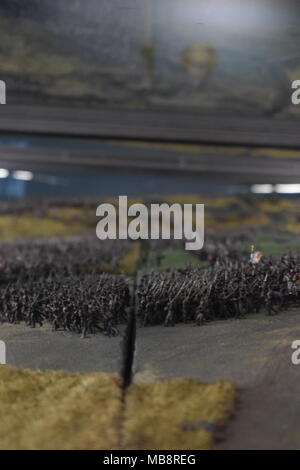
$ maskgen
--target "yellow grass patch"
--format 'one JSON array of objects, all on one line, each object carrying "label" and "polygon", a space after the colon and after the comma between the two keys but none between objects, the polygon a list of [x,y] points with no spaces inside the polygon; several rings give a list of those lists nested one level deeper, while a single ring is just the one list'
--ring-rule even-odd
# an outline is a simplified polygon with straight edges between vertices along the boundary
[{"label": "yellow grass patch", "polygon": [[134,242],[133,241],[131,250],[124,255],[120,260],[119,264],[120,270],[120,272],[130,276],[135,274],[138,268],[138,262],[139,262],[141,246],[139,242]]},{"label": "yellow grass patch", "polygon": [[4,215],[0,216],[0,241],[7,241],[25,238],[31,238],[43,236],[47,237],[56,236],[67,236],[77,234],[81,232],[85,229],[85,225],[76,221],[63,220],[47,218],[38,218],[25,213],[19,216],[14,216]]},{"label": "yellow grass patch", "polygon": [[287,231],[296,234],[300,234],[300,225],[297,217],[295,216],[291,216],[288,218],[288,222],[285,227]]},{"label": "yellow grass patch", "polygon": [[187,449],[212,449],[214,442],[214,434],[211,426],[224,424],[232,412],[236,395],[236,390],[232,381],[220,381],[214,384],[207,384],[191,379],[175,379],[167,381],[155,382],[148,384],[131,385],[127,394],[123,430],[123,446],[128,449],[146,449],[161,450],[172,449],[176,450]]},{"label": "yellow grass patch", "polygon": [[45,372],[26,370],[20,370],[6,366],[0,366],[0,449],[114,449],[118,446],[121,409],[121,391],[118,385],[118,376],[102,373],[87,374],[58,372],[53,371]]},{"label": "yellow grass patch", "polygon": [[96,222],[96,210],[93,208],[82,206],[84,207],[51,207],[47,210],[46,217],[56,220],[60,220],[66,223],[80,223],[87,227],[94,227]]},{"label": "yellow grass patch", "polygon": [[229,417],[233,409],[236,392],[234,384],[229,381],[221,381],[211,385],[188,379],[177,379],[130,386],[123,404],[119,376],[105,373],[93,373],[87,374],[50,371],[46,372],[22,370],[7,366],[0,366],[0,449],[87,449],[203,449],[212,449],[214,442],[214,430],[210,428],[215,424],[224,424]]},{"label": "yellow grass patch", "polygon": [[253,227],[258,227],[266,225],[270,222],[269,218],[266,214],[262,214],[258,213],[258,215],[254,216],[242,217],[231,215],[226,216],[222,221],[220,217],[218,218],[211,215],[207,215],[205,221],[206,226],[210,228],[221,229],[245,229]]},{"label": "yellow grass patch", "polygon": [[259,205],[260,210],[267,213],[276,213],[285,211],[289,211],[295,208],[295,204],[291,201],[289,201],[285,199],[279,199],[281,200],[271,201],[267,201],[269,200],[262,201]]},{"label": "yellow grass patch", "polygon": [[209,197],[201,195],[202,196],[190,194],[172,194],[174,195],[164,196],[164,201],[170,204],[178,203],[183,204],[204,204],[209,209],[213,208],[220,209],[226,208],[230,206],[230,204],[234,203],[238,200],[236,198],[227,196],[221,197]]}]

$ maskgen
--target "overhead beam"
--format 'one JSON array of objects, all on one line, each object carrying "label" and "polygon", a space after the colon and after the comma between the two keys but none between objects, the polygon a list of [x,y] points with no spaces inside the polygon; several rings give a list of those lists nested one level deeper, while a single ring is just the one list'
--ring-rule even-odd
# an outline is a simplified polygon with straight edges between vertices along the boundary
[{"label": "overhead beam", "polygon": [[240,145],[300,148],[300,122],[269,118],[251,118],[220,116],[210,116],[202,117],[196,114],[186,113],[176,110],[172,112],[152,111],[105,110],[32,106],[18,106],[6,105],[0,107],[0,132],[24,133],[63,136],[124,139],[140,139],[152,141],[161,141]]},{"label": "overhead beam", "polygon": [[178,175],[187,174],[194,176],[213,176],[228,182],[232,181],[249,184],[256,183],[300,183],[300,158],[275,158],[262,155],[258,157],[224,153],[212,154],[204,151],[196,152],[173,151],[161,149],[152,153],[141,148],[133,146],[113,146],[112,148],[100,147],[96,150],[87,149],[34,147],[16,148],[8,146],[0,146],[0,167],[29,170],[37,169],[55,171],[88,171],[99,172],[105,169],[114,169],[120,171],[137,171],[165,173]]}]

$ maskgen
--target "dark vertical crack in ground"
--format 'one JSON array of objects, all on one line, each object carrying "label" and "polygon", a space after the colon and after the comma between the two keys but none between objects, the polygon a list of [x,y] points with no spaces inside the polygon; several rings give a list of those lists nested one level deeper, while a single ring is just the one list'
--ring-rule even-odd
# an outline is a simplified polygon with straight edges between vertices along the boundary
[{"label": "dark vertical crack in ground", "polygon": [[149,252],[149,245],[146,240],[141,243],[141,251],[138,263],[135,277],[132,279],[131,288],[131,298],[126,327],[122,343],[122,365],[121,374],[123,386],[123,398],[125,398],[126,390],[131,383],[133,378],[133,372],[135,355],[136,345],[137,317],[137,292],[143,268],[147,263]]},{"label": "dark vertical crack in ground", "polygon": [[122,356],[122,365],[121,374],[123,381],[123,394],[125,394],[126,390],[132,381],[133,373],[133,367],[135,351],[136,333],[136,291],[137,281],[135,277],[132,282],[131,296],[131,300],[128,314],[128,318],[126,327],[123,339]]}]

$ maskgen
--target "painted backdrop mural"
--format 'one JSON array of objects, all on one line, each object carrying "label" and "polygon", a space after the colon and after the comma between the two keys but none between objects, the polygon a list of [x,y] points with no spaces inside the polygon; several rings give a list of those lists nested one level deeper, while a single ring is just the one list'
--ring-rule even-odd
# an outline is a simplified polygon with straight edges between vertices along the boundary
[{"label": "painted backdrop mural", "polygon": [[298,117],[298,107],[290,105],[291,81],[300,78],[300,7],[295,0],[209,0],[88,0],[70,0],[63,2],[56,0],[2,0],[0,6],[0,77],[8,82],[8,103],[18,103],[139,109],[161,109],[209,114],[251,116]]}]

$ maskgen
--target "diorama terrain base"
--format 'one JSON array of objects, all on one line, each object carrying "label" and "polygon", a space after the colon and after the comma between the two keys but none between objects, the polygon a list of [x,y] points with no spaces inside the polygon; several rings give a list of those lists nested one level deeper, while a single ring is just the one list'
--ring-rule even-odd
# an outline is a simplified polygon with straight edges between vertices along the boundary
[{"label": "diorama terrain base", "polygon": [[6,343],[7,353],[7,363],[16,367],[44,370],[62,370],[70,372],[100,372],[119,373],[122,365],[121,358],[121,354],[122,350],[121,345],[122,340],[121,335],[111,338],[105,336],[101,334],[95,335],[89,335],[83,340],[78,334],[60,331],[52,331],[52,327],[45,324],[43,327],[29,328],[24,323],[15,325],[9,324],[5,324],[1,325],[1,340]]},{"label": "diorama terrain base", "polygon": [[[298,439],[300,426],[300,368],[291,363],[291,342],[300,338],[299,309],[293,309],[275,316],[267,316],[263,313],[250,315],[246,319],[217,321],[198,327],[191,325],[179,325],[167,328],[162,326],[137,328],[136,347],[134,367],[133,387],[151,387],[144,393],[152,394],[153,384],[176,378],[194,379],[214,384],[219,379],[234,380],[239,390],[239,399],[236,415],[223,435],[222,441],[217,444],[218,449],[299,449]],[[122,353],[121,346],[122,334],[115,338],[108,338],[98,335],[82,339],[76,335],[59,331],[54,333],[48,325],[41,328],[31,329],[23,325],[5,325],[1,326],[1,337],[7,342],[7,358],[9,365],[34,369],[45,369],[85,372],[120,372]],[[135,393],[134,388],[132,394],[137,397],[140,404],[139,388]],[[129,438],[130,445],[134,445],[134,439]]]}]

